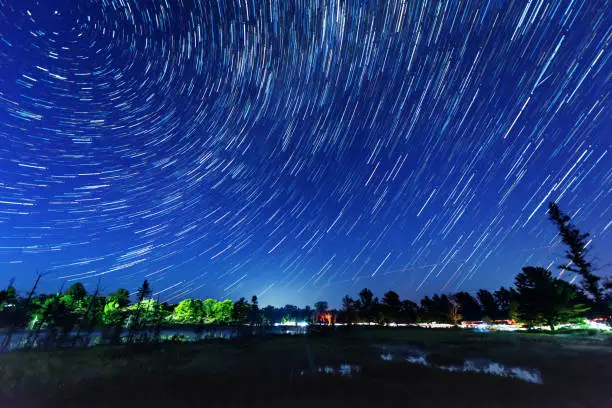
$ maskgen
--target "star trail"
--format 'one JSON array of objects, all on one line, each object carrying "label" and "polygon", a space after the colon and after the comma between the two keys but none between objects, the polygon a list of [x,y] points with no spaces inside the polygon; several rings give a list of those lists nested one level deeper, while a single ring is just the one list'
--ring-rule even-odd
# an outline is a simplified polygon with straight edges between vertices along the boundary
[{"label": "star trail", "polygon": [[0,281],[15,277],[17,286],[28,286],[37,271],[46,273],[40,287],[57,289],[65,282],[82,281],[91,289],[100,277],[103,287],[135,289],[146,277],[163,301],[188,296],[241,297],[257,293],[265,304],[310,304],[322,298],[338,305],[341,296],[368,287],[378,292],[392,288],[407,298],[439,291],[471,290],[509,285],[522,265],[553,267],[562,262],[563,249],[554,226],[546,219],[547,203],[556,200],[580,228],[592,234],[595,263],[603,269],[612,262],[612,151],[610,97],[610,45],[612,26],[609,1],[573,0],[392,1],[322,0],[66,0],[60,1],[0,0]]}]

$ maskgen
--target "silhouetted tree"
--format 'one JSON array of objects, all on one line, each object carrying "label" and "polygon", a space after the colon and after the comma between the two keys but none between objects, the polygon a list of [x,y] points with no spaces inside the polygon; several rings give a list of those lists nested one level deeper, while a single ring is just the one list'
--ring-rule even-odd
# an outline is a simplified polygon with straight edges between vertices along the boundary
[{"label": "silhouetted tree", "polygon": [[117,300],[119,307],[125,307],[129,305],[130,303],[130,295],[128,290],[124,288],[120,288],[110,295],[110,297],[114,297]]},{"label": "silhouetted tree", "polygon": [[380,302],[378,297],[374,297],[373,301],[372,302],[372,316],[371,320],[376,323],[381,324],[385,323],[385,309],[384,305]]},{"label": "silhouetted tree", "polygon": [[382,301],[384,317],[385,321],[391,321],[396,322],[399,318],[402,306],[401,301],[399,295],[393,291],[389,291],[384,294]]},{"label": "silhouetted tree", "polygon": [[431,299],[427,296],[421,300],[422,313],[420,315],[420,320],[427,322],[450,323],[454,320],[451,319],[457,314],[454,313],[453,306],[449,298],[445,295],[434,294]]},{"label": "silhouetted tree", "polygon": [[239,300],[234,303],[233,318],[234,321],[239,324],[244,324],[248,322],[249,312],[249,308],[250,306],[243,296]]},{"label": "silhouetted tree", "polygon": [[518,313],[521,320],[531,325],[547,324],[553,332],[558,324],[577,318],[589,308],[575,302],[577,293],[574,286],[560,279],[554,279],[548,270],[538,267],[526,267],[515,277],[515,284],[517,291]]},{"label": "silhouetted tree", "polygon": [[251,304],[249,320],[252,325],[261,325],[262,321],[261,313],[259,307],[258,303],[258,299],[256,295],[253,295],[251,299]]},{"label": "silhouetted tree", "polygon": [[359,293],[360,301],[360,308],[359,313],[361,319],[367,322],[373,320],[373,293],[369,289],[365,288]]},{"label": "silhouetted tree", "polygon": [[603,284],[603,302],[606,307],[607,321],[608,325],[612,326],[612,278],[608,278]]},{"label": "silhouetted tree", "polygon": [[344,317],[345,323],[350,324],[355,323],[356,319],[357,310],[355,306],[355,302],[352,298],[347,295],[345,295],[342,300],[342,310]]},{"label": "silhouetted tree", "polygon": [[417,320],[419,308],[416,303],[409,300],[404,300],[401,305],[401,309],[400,320],[404,323],[415,323]]},{"label": "silhouetted tree", "polygon": [[141,321],[140,317],[142,308],[142,304],[144,299],[151,295],[151,290],[148,281],[144,280],[141,286],[137,291],[137,297],[138,301],[132,316],[132,321],[129,327],[128,339],[128,343],[131,343],[133,340],[134,332],[140,329]]},{"label": "silhouetted tree", "polygon": [[556,203],[552,202],[549,205],[549,219],[554,222],[558,229],[563,243],[568,247],[565,253],[566,258],[570,261],[568,264],[558,266],[563,270],[579,274],[583,279],[582,284],[583,288],[590,293],[597,305],[602,304],[602,293],[599,282],[601,277],[594,275],[592,265],[586,258],[589,250],[587,249],[589,233],[581,233],[576,226],[571,223],[570,217],[562,212]]},{"label": "silhouetted tree", "polygon": [[290,319],[298,321],[297,320],[299,319],[299,315],[300,309],[296,306],[288,304],[282,308],[283,312],[284,315],[289,317]]},{"label": "silhouetted tree", "polygon": [[501,287],[500,289],[494,292],[494,297],[499,313],[500,318],[507,319],[512,319],[512,311],[513,307],[513,302],[516,303],[516,290],[513,288],[506,289],[505,287]]},{"label": "silhouetted tree", "polygon": [[[159,343],[161,336],[161,330],[164,319],[171,316],[173,312],[167,312],[165,308],[159,303],[159,294],[156,301],[157,308],[156,306],[155,310],[154,321],[155,321],[153,337],[155,343]],[[198,340],[200,339],[202,331],[202,325],[198,324],[194,330],[195,334],[198,336]],[[201,318],[201,312],[200,315]]]},{"label": "silhouetted tree", "polygon": [[487,318],[493,320],[500,319],[500,313],[497,304],[493,295],[487,290],[482,289],[477,292],[477,296],[482,308],[484,316],[483,318]]},{"label": "silhouetted tree", "polygon": [[6,290],[0,291],[0,311],[4,310],[4,308],[9,307],[15,307],[17,303],[17,292],[14,286],[14,279],[11,279],[8,285]]},{"label": "silhouetted tree", "polygon": [[448,313],[448,318],[452,324],[457,325],[459,324],[463,317],[461,313],[459,303],[452,297],[451,297],[447,300],[449,300],[448,310],[447,315]]},{"label": "silhouetted tree", "polygon": [[75,301],[80,301],[84,299],[87,294],[87,292],[83,284],[79,282],[76,282],[68,288],[68,289],[65,293],[65,295],[71,296]]},{"label": "silhouetted tree", "polygon": [[429,298],[429,296],[425,296],[420,302],[421,309],[418,318],[419,322],[433,322],[439,319],[439,311],[437,310],[438,302],[436,302],[432,299]]},{"label": "silhouetted tree", "polygon": [[483,319],[483,313],[482,309],[480,305],[473,296],[466,292],[457,292],[452,298],[457,304],[459,309],[458,313],[462,315],[463,319],[470,321],[477,321]]},{"label": "silhouetted tree", "polygon": [[317,301],[314,305],[315,311],[319,313],[323,313],[327,311],[329,308],[328,302],[326,301]]},{"label": "silhouetted tree", "polygon": [[13,284],[15,279],[11,279],[6,290],[0,291],[0,325],[7,326],[17,325],[20,319],[18,315],[20,309],[16,290]]}]

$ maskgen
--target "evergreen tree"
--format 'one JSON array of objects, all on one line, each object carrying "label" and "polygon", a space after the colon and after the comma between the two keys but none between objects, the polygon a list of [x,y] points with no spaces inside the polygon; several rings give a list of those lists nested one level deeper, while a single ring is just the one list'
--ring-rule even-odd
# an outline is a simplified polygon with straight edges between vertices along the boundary
[{"label": "evergreen tree", "polygon": [[526,267],[515,277],[515,284],[517,292],[518,314],[520,320],[532,325],[548,325],[553,332],[558,324],[572,321],[580,317],[589,308],[576,302],[577,292],[574,286],[560,279],[554,279],[548,270],[538,267]]},{"label": "evergreen tree", "polygon": [[389,291],[384,294],[382,301],[384,308],[383,312],[386,321],[390,321],[397,322],[399,318],[401,312],[402,304],[399,295],[393,291]]},{"label": "evergreen tree", "polygon": [[400,319],[402,323],[415,323],[417,320],[419,309],[417,304],[409,300],[403,300],[401,307]]},{"label": "evergreen tree", "polygon": [[507,319],[511,319],[511,317],[514,299],[516,298],[516,292],[514,288],[506,289],[505,287],[501,287],[500,289],[494,292],[494,299],[500,314],[500,318]]},{"label": "evergreen tree", "polygon": [[466,292],[460,292],[453,295],[453,299],[457,304],[459,308],[459,312],[465,320],[474,321],[481,320],[483,316],[483,312],[480,305],[473,296]]},{"label": "evergreen tree", "polygon": [[249,320],[252,325],[260,325],[261,323],[261,315],[258,303],[258,299],[256,295],[253,295],[251,300],[251,304]]},{"label": "evergreen tree", "polygon": [[249,308],[250,306],[243,296],[239,300],[234,303],[234,308],[232,316],[233,321],[239,324],[244,324],[248,322]]},{"label": "evergreen tree", "polygon": [[125,307],[129,305],[130,303],[130,295],[128,290],[124,288],[120,288],[112,294],[110,296],[115,298],[117,300],[120,307]]},{"label": "evergreen tree", "polygon": [[129,325],[130,328],[128,336],[128,343],[131,343],[133,341],[134,331],[141,329],[141,318],[142,304],[144,299],[151,295],[151,290],[148,281],[144,280],[141,286],[137,291],[138,302],[131,317],[131,322]]},{"label": "evergreen tree", "polygon": [[342,310],[345,323],[349,324],[353,324],[356,319],[356,312],[355,301],[347,295],[342,298]]},{"label": "evergreen tree", "polygon": [[487,290],[482,289],[477,292],[477,296],[479,301],[482,306],[484,317],[492,320],[500,319],[500,313],[497,304],[493,295]]},{"label": "evergreen tree", "polygon": [[314,305],[315,311],[319,313],[323,313],[327,311],[329,309],[328,302],[326,301],[316,301]]},{"label": "evergreen tree", "polygon": [[360,305],[359,312],[361,320],[364,321],[369,322],[373,320],[373,295],[372,291],[365,287],[359,294],[360,300],[359,298]]},{"label": "evergreen tree", "polygon": [[570,261],[568,264],[558,266],[563,270],[579,274],[582,278],[582,286],[593,298],[596,304],[601,304],[603,297],[599,283],[600,277],[594,274],[592,264],[585,258],[589,251],[587,247],[589,235],[588,233],[581,233],[576,226],[571,223],[570,217],[562,212],[556,203],[552,202],[549,205],[549,219],[554,222],[558,229],[563,243],[568,247],[565,253],[566,258]]},{"label": "evergreen tree", "polygon": [[84,299],[87,294],[87,292],[83,284],[79,282],[77,282],[72,285],[69,288],[65,293],[65,295],[70,296],[76,301],[80,301]]}]

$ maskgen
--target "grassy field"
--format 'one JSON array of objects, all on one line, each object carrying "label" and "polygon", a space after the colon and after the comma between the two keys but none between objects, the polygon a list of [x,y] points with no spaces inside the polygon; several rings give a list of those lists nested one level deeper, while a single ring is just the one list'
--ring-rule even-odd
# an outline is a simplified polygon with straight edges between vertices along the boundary
[{"label": "grassy field", "polygon": [[[385,403],[412,407],[449,405],[455,407],[603,407],[612,406],[612,343],[610,335],[558,335],[515,333],[480,333],[464,330],[443,330],[411,328],[353,328],[307,337],[273,337],[225,341],[221,340],[198,344],[165,344],[153,349],[136,350],[119,347],[98,347],[86,350],[38,351],[9,353],[0,357],[1,407],[66,407],[75,406],[100,407],[144,406],[263,407],[370,407]],[[410,345],[426,350],[429,360],[441,364],[459,363],[465,359],[486,358],[505,364],[538,369],[542,373],[543,384],[533,384],[514,379],[471,373],[452,373],[429,367],[414,365],[401,360],[383,361],[376,345]],[[337,366],[341,364],[359,365],[362,369],[349,377],[327,374],[309,374],[311,367]]]}]

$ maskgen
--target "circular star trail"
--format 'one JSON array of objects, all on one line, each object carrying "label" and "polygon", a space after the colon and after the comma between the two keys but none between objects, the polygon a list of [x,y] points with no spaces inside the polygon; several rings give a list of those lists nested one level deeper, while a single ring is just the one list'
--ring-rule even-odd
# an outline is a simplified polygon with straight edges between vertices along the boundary
[{"label": "circular star trail", "polygon": [[466,290],[509,284],[522,265],[555,266],[564,253],[553,226],[546,219],[546,202],[556,200],[581,228],[592,233],[596,263],[607,264],[611,247],[610,44],[612,32],[608,1],[388,1],[116,0],[28,1],[0,0],[0,278],[17,277],[17,286],[29,284],[35,271],[45,272],[42,287],[57,288],[62,282],[80,280],[91,286],[100,278],[106,288],[135,287],[146,277],[164,301],[189,296],[239,297],[256,293],[269,303],[310,303],[320,297],[335,301],[366,286],[376,291],[392,288],[409,298],[419,292]]}]

